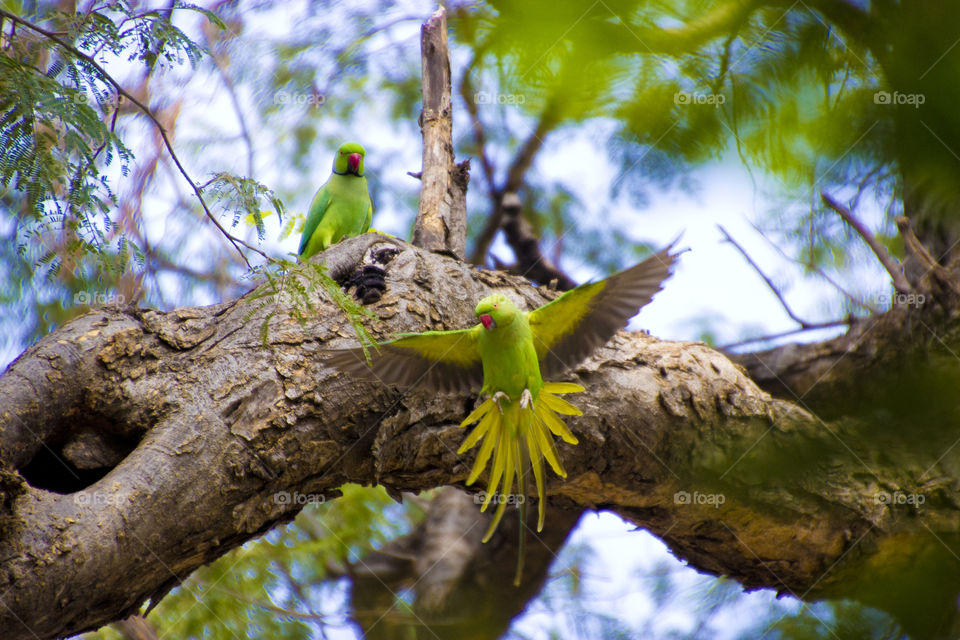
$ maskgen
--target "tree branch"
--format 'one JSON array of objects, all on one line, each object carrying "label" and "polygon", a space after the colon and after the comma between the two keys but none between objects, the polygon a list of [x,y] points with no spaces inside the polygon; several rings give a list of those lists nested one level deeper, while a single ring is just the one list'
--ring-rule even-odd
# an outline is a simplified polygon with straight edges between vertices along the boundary
[{"label": "tree branch", "polygon": [[[0,379],[0,458],[5,464],[0,535],[1,626],[12,640],[75,634],[135,613],[146,598],[157,598],[199,566],[295,515],[301,506],[273,499],[279,490],[333,496],[342,483],[379,484],[396,493],[449,485],[462,488],[473,460],[455,453],[465,433],[458,427],[475,394],[445,395],[415,390],[401,395],[374,383],[360,383],[324,366],[322,349],[355,344],[345,318],[322,289],[309,293],[316,312],[301,322],[289,316],[291,297],[262,308],[252,294],[219,306],[161,311],[102,308],[71,322],[31,347]],[[890,519],[901,507],[876,503],[877,486],[948,492],[958,452],[924,446],[909,466],[866,467],[841,443],[858,436],[856,420],[822,423],[800,407],[771,397],[759,390],[730,360],[703,345],[661,342],[641,333],[622,333],[571,373],[589,391],[573,399],[585,414],[569,421],[581,444],[559,446],[569,477],[548,477],[547,493],[550,507],[577,511],[602,505],[661,536],[677,555],[704,571],[727,574],[749,587],[772,586],[812,598],[822,593],[824,572],[835,594],[890,541],[901,544]],[[387,294],[370,308],[380,317],[368,326],[377,338],[405,331],[458,328],[472,324],[475,301],[495,289],[532,309],[549,299],[519,278],[484,270],[400,243],[403,250],[387,267]],[[54,491],[44,488],[52,471],[30,465],[49,450],[61,456],[78,431],[127,435],[130,447],[101,480],[74,478]],[[333,272],[352,269],[381,237],[369,234],[336,244],[322,256]],[[951,502],[929,502],[924,511],[928,525],[948,536],[954,519]],[[683,492],[725,496],[722,505],[683,500]],[[882,446],[887,460],[896,449],[866,438],[855,447]],[[757,477],[764,460],[779,473]],[[916,598],[904,597],[904,606],[919,606]],[[918,525],[899,518],[898,527]],[[266,347],[260,332],[267,321]]]},{"label": "tree branch", "polygon": [[899,292],[906,294],[913,292],[913,288],[906,279],[899,264],[873,234],[853,215],[851,211],[838,202],[823,190],[820,195],[824,204],[837,213],[867,244],[878,260],[891,277],[895,289]]},{"label": "tree branch", "polygon": [[503,195],[501,206],[504,216],[503,227],[507,241],[514,251],[515,257],[515,264],[509,267],[510,271],[543,285],[556,281],[556,288],[565,291],[575,287],[576,283],[564,273],[546,256],[541,251],[538,240],[529,224],[522,216],[522,203],[515,193],[509,192]]},{"label": "tree branch", "polygon": [[161,640],[157,634],[155,629],[146,618],[138,615],[132,615],[132,616],[114,624],[115,629],[127,640]]},{"label": "tree branch", "polygon": [[878,315],[882,313],[880,309],[855,297],[817,265],[811,262],[806,262],[790,256],[763,231],[758,225],[751,223],[751,225],[761,237],[784,258],[814,272],[825,280],[842,294],[846,298],[855,305],[873,314]]},{"label": "tree branch", "polygon": [[959,294],[957,290],[954,277],[949,270],[938,263],[916,236],[907,217],[900,216],[896,218],[897,227],[904,240],[906,257],[907,261],[914,260],[919,266],[920,276],[914,280],[913,284],[918,290],[932,292],[939,300],[948,297],[955,300]]},{"label": "tree branch", "polygon": [[[382,640],[411,637],[411,628],[421,630],[425,635],[472,640],[495,640],[503,636],[513,619],[541,589],[547,578],[550,567],[580,516],[577,510],[551,509],[547,516],[549,524],[542,534],[536,534],[533,512],[524,532],[529,537],[523,581],[519,588],[490,589],[490,585],[511,584],[516,563],[519,519],[509,514],[488,544],[481,544],[481,537],[491,517],[490,512],[480,513],[474,498],[453,487],[445,487],[430,503],[427,516],[413,532],[393,541],[381,550],[369,553],[349,569],[353,584],[351,601],[359,624],[368,640]],[[416,595],[413,615],[382,621],[382,612],[393,607],[397,593],[413,588]]]},{"label": "tree branch", "polygon": [[818,323],[811,323],[795,329],[759,336],[749,338],[717,347],[720,350],[725,352],[729,350],[750,344],[778,339],[814,330],[844,326],[848,326],[851,320],[836,320]]},{"label": "tree branch", "polygon": [[423,108],[420,119],[423,141],[422,186],[419,207],[413,234],[412,244],[432,251],[445,253],[463,259],[465,255],[466,235],[466,193],[468,180],[469,160],[455,166],[452,133],[451,80],[448,47],[446,12],[442,5],[421,28],[421,52]]},{"label": "tree branch", "polygon": [[[459,84],[460,88],[460,94],[471,120],[471,124],[474,140],[481,162],[481,166],[488,188],[488,192],[492,203],[496,202],[498,198],[494,168],[486,149],[487,145],[485,130],[479,116],[475,94],[470,78],[470,74],[476,62],[476,56],[464,71]],[[478,263],[472,257],[471,262]]]},{"label": "tree branch", "polygon": [[490,245],[503,223],[504,211],[501,200],[506,193],[517,193],[522,186],[524,178],[536,155],[542,147],[549,132],[557,125],[556,112],[556,103],[552,100],[547,106],[541,116],[535,129],[521,146],[508,169],[506,180],[502,188],[490,191],[495,194],[492,211],[477,239],[475,248],[470,260],[474,264],[482,264],[485,260]]},{"label": "tree branch", "polygon": [[728,242],[734,246],[747,262],[763,280],[778,300],[788,316],[804,329],[812,324],[800,318],[794,313],[778,288],[762,270],[743,247],[733,239],[723,226],[718,224],[717,227]]}]

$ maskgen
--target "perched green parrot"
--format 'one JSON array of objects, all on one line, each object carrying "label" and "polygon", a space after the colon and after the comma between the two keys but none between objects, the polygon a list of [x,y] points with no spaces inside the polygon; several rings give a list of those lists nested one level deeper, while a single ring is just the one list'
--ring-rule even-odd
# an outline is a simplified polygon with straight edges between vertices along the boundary
[{"label": "perched green parrot", "polygon": [[[585,391],[581,385],[567,382],[545,382],[543,378],[557,376],[580,362],[605,343],[662,288],[663,281],[669,277],[678,253],[670,254],[673,244],[640,263],[599,282],[580,285],[530,313],[520,311],[508,297],[496,293],[481,300],[474,311],[480,323],[469,329],[402,334],[372,350],[369,366],[361,348],[329,351],[327,364],[358,378],[374,377],[387,384],[403,387],[422,386],[438,391],[461,391],[478,388],[488,398],[463,420],[461,427],[478,422],[457,451],[461,455],[483,440],[466,483],[472,485],[494,457],[482,510],[496,497],[497,511],[482,541],[488,541],[500,522],[508,502],[519,502],[523,516],[526,497],[525,473],[529,460],[538,493],[538,532],[543,529],[545,510],[544,459],[559,477],[567,477],[551,433],[572,445],[579,442],[558,414],[583,415],[579,409],[557,395]],[[522,571],[522,533],[520,555],[516,582]],[[515,478],[520,488],[519,496],[513,495]]]},{"label": "perched green parrot", "polygon": [[339,147],[333,163],[333,173],[314,196],[304,227],[298,252],[300,259],[304,260],[326,249],[346,237],[352,237],[368,232],[372,217],[372,205],[364,172],[365,149],[358,143],[344,143]]}]

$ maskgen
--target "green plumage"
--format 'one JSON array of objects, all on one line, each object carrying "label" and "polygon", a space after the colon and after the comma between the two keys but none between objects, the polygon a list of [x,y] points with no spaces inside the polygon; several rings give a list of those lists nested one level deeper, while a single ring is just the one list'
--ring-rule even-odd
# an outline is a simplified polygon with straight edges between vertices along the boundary
[{"label": "green plumage", "polygon": [[364,172],[365,150],[358,143],[344,143],[338,150],[334,160],[332,175],[316,193],[311,204],[304,227],[298,251],[299,257],[304,260],[346,238],[366,233],[370,228],[372,217],[372,205]]},{"label": "green plumage", "polygon": [[[639,264],[602,281],[578,286],[530,313],[521,312],[506,296],[497,293],[481,300],[474,311],[481,323],[469,329],[403,334],[378,346],[369,367],[360,348],[332,352],[327,363],[356,377],[375,377],[387,384],[405,387],[419,385],[440,391],[460,391],[479,388],[486,398],[460,425],[477,424],[457,451],[460,455],[482,442],[466,483],[471,486],[493,458],[483,510],[496,500],[498,507],[483,542],[492,536],[509,502],[526,502],[525,474],[529,468],[533,474],[539,500],[538,532],[543,528],[545,511],[544,460],[560,477],[567,477],[552,437],[556,435],[571,445],[578,442],[558,414],[582,415],[578,409],[557,395],[585,390],[574,383],[544,382],[543,375],[555,376],[576,365],[612,337],[658,292],[670,272],[678,254],[670,254],[671,245]],[[513,496],[515,480],[521,495]],[[522,553],[516,579],[522,568]]]}]

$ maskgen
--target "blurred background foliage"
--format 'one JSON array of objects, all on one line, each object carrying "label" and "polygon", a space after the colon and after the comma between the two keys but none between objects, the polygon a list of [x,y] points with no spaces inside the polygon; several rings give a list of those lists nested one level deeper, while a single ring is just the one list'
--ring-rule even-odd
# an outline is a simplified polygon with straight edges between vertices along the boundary
[{"label": "blurred background foliage", "polygon": [[[457,156],[474,158],[468,210],[470,259],[481,265],[510,264],[510,250],[497,233],[504,193],[519,193],[525,216],[552,262],[605,274],[634,261],[649,248],[638,230],[644,222],[642,209],[658,192],[699,190],[694,168],[735,158],[750,170],[767,206],[752,222],[804,276],[845,282],[831,297],[837,315],[869,313],[870,286],[856,277],[872,259],[849,229],[819,198],[826,191],[860,217],[896,256],[901,254],[893,219],[906,212],[935,256],[948,265],[955,257],[960,129],[960,46],[951,4],[926,0],[811,0],[797,3],[711,0],[494,1],[449,2]],[[330,151],[346,138],[364,141],[378,228],[407,238],[416,208],[419,184],[404,173],[420,168],[418,27],[434,7],[427,1],[304,2],[240,1],[165,3],[0,0],[0,332],[5,363],[36,339],[94,304],[135,303],[161,308],[216,302],[252,288],[265,256],[228,241],[212,222],[269,256],[288,259],[312,193],[329,172]],[[349,606],[343,564],[409,529],[423,511],[415,500],[397,507],[379,491],[347,487],[343,499],[306,508],[295,522],[233,552],[198,573],[164,600],[150,619],[169,637],[323,637],[327,625],[345,625]],[[517,637],[631,637],[641,631],[589,608],[590,544],[567,546],[550,581],[527,614],[550,613],[536,634],[518,621]],[[758,625],[741,638],[900,637],[890,619],[850,602],[787,606],[772,600],[750,606]],[[643,587],[655,603],[651,619],[682,602],[692,627],[644,629],[658,637],[713,637],[715,623],[744,606],[738,586],[707,578],[691,587],[677,565],[645,574]],[[551,169],[555,158],[601,176],[601,189],[581,190]],[[716,318],[695,318],[703,337],[714,335]]]}]

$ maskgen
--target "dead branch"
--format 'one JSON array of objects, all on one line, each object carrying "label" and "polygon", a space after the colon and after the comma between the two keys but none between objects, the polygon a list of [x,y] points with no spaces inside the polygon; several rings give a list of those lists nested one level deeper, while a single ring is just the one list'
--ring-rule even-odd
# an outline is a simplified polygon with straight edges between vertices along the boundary
[{"label": "dead branch", "polygon": [[421,28],[421,48],[423,108],[420,121],[423,138],[423,166],[420,179],[422,183],[420,202],[413,234],[413,244],[432,251],[445,253],[462,259],[465,255],[466,237],[466,192],[469,175],[469,161],[455,166],[452,136],[451,78],[449,61],[446,10],[441,6]]}]

